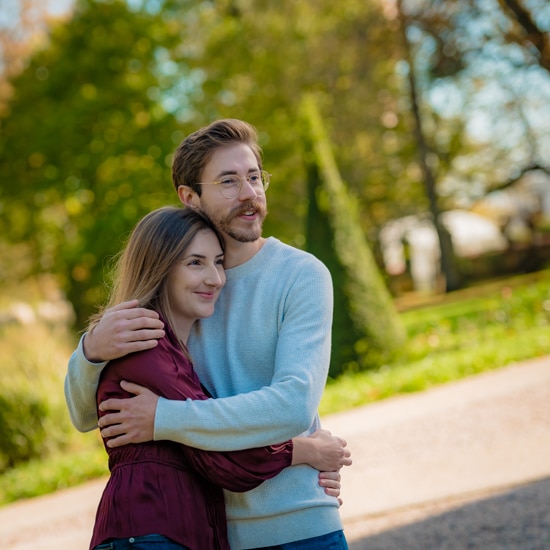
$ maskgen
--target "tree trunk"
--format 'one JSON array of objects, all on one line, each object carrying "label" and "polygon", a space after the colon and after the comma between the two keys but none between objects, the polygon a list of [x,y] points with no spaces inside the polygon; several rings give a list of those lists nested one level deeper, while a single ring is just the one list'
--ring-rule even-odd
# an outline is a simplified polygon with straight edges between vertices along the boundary
[{"label": "tree trunk", "polygon": [[446,292],[458,289],[461,285],[460,278],[456,265],[453,246],[450,234],[441,222],[439,209],[435,187],[435,177],[427,159],[430,152],[423,133],[422,120],[419,107],[417,90],[412,57],[408,40],[406,35],[407,29],[407,22],[402,9],[402,0],[397,0],[400,23],[400,27],[404,49],[405,57],[409,67],[408,75],[411,106],[414,119],[414,132],[425,189],[429,202],[429,206],[433,221],[438,237],[441,256],[441,270],[445,279],[445,288]]}]

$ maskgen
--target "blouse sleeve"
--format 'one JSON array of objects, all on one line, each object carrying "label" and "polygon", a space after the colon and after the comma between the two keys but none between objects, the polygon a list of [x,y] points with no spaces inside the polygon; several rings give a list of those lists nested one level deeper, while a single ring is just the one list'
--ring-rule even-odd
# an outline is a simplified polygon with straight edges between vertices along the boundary
[{"label": "blouse sleeve", "polygon": [[253,489],[266,480],[276,476],[282,470],[292,464],[292,440],[280,445],[245,450],[224,452],[206,451],[182,445],[182,450],[189,464],[201,475],[217,485],[234,492],[243,492]]}]

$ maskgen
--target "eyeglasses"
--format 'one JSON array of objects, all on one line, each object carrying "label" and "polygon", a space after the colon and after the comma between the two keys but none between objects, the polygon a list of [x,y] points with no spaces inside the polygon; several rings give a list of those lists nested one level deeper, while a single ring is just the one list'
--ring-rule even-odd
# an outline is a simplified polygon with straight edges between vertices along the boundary
[{"label": "eyeglasses", "polygon": [[268,188],[271,174],[263,170],[249,173],[244,179],[236,175],[225,175],[218,181],[201,183],[197,183],[197,185],[217,185],[220,192],[225,198],[230,199],[237,197],[241,190],[243,182],[246,181],[253,189],[257,195],[265,193],[265,190]]}]

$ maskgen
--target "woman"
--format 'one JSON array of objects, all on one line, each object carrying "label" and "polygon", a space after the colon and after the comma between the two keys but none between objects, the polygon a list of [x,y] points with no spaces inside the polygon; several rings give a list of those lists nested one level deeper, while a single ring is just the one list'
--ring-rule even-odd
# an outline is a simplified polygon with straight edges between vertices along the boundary
[{"label": "woman", "polygon": [[[292,464],[308,463],[314,466],[319,452],[319,438],[296,438],[281,444],[262,448],[222,453],[199,450],[168,441],[158,441],[110,449],[106,446],[111,474],[98,508],[90,548],[118,548],[227,549],[226,519],[222,488],[237,492],[250,490]],[[167,206],[151,213],[137,224],[120,259],[108,307],[130,299],[138,299],[141,305],[156,310],[165,324],[166,335],[155,348],[126,356],[110,362],[102,372],[97,394],[97,404],[110,397],[130,397],[120,386],[120,380],[130,380],[170,399],[209,399],[194,371],[186,344],[191,329],[201,330],[195,320],[212,315],[217,297],[225,282],[223,266],[223,240],[211,222],[197,211]],[[90,330],[100,317],[99,313],[91,320]],[[320,468],[326,469],[326,462],[319,462]],[[340,468],[336,461],[333,470]],[[106,414],[98,409],[98,415]]]}]

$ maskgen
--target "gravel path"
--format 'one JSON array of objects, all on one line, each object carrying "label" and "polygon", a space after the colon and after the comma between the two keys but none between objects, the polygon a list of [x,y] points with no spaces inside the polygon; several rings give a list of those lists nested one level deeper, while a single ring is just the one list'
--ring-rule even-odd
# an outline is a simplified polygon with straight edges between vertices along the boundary
[{"label": "gravel path", "polygon": [[[351,550],[460,550],[467,549],[500,550],[550,550],[550,356],[508,367],[424,392],[395,398],[322,419],[326,428],[347,439],[355,464],[343,471],[343,506],[341,510]],[[87,549],[95,509],[106,480],[98,480],[75,488],[0,508],[0,550],[52,550],[60,548]]]}]

